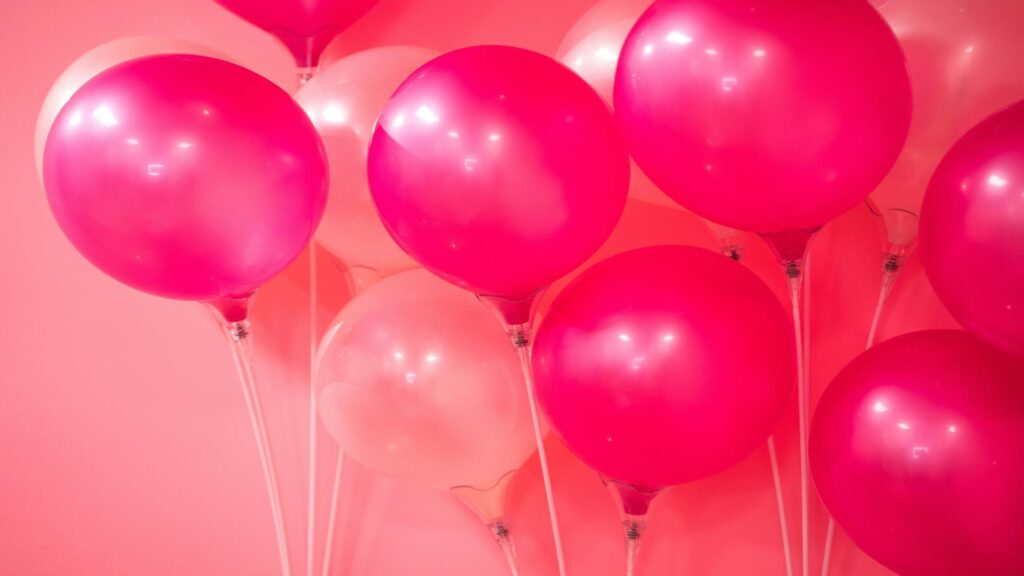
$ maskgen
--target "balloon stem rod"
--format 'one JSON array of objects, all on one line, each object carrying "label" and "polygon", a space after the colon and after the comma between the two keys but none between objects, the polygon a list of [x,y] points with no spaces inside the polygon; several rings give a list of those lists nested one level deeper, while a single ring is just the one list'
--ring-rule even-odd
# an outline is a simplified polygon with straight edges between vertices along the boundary
[{"label": "balloon stem rod", "polygon": [[208,303],[214,310],[221,322],[230,344],[236,369],[241,385],[256,443],[270,504],[282,576],[291,576],[291,571],[287,543],[287,538],[279,487],[268,433],[253,369],[251,327],[245,311],[248,298],[235,302],[238,306],[230,306],[233,302],[229,300]]},{"label": "balloon stem rod", "polygon": [[[876,343],[880,321],[886,305],[900,272],[908,250],[904,247],[893,247],[883,256],[883,268],[879,294],[866,343],[865,349],[870,349]],[[821,575],[825,576],[829,574],[832,551],[835,534],[835,520],[830,516],[825,539]]]},{"label": "balloon stem rod", "polygon": [[319,342],[317,321],[318,301],[317,248],[315,241],[311,241],[308,247],[309,255],[309,370],[308,393],[309,403],[308,408],[309,430],[309,466],[307,514],[306,576],[313,576],[315,548],[316,502],[316,482],[317,472],[316,468],[317,404],[315,379],[318,342]]},{"label": "balloon stem rod", "polygon": [[798,261],[792,261],[787,264],[786,270],[789,281],[792,308],[797,368],[800,468],[801,510],[801,574],[809,575],[809,488],[808,435],[809,388],[804,357],[803,327],[801,319],[801,300],[803,277]]},{"label": "balloon stem rod", "polygon": [[509,568],[510,576],[519,576],[519,571],[514,544],[512,540],[510,532],[505,521],[500,519],[491,524],[489,528],[491,532],[503,553]]},{"label": "balloon stem rod", "polygon": [[340,489],[343,469],[344,457],[344,451],[340,448],[338,451],[334,475],[330,508],[325,539],[324,557],[322,565],[321,576],[329,576],[331,573],[331,567],[332,555],[334,544],[334,537],[336,529],[338,502],[340,498]]},{"label": "balloon stem rod", "polygon": [[637,571],[641,542],[643,537],[646,532],[647,526],[645,519],[641,516],[626,515],[623,521],[626,549],[626,576],[635,576]]},{"label": "balloon stem rod", "polygon": [[528,396],[531,414],[533,430],[541,468],[559,573],[560,576],[566,576],[565,563],[548,461],[544,444],[539,412],[536,398],[531,360],[532,353],[530,341],[531,324],[528,322],[509,326],[508,331],[512,343],[516,350],[520,363]]},{"label": "balloon stem rod", "polygon": [[793,576],[793,566],[786,511],[782,487],[782,483],[780,470],[774,437],[769,437],[767,441],[774,488],[781,532],[784,557],[786,572],[786,576]]}]

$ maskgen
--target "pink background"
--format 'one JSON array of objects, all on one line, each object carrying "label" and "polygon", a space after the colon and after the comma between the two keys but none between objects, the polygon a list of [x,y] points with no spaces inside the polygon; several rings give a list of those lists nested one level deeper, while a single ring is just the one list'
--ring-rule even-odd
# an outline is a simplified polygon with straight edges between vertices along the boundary
[{"label": "pink background", "polygon": [[[0,429],[0,574],[151,575],[277,574],[277,561],[269,510],[243,402],[223,337],[201,306],[150,297],[117,284],[87,264],[61,235],[49,212],[33,168],[32,139],[37,110],[52,81],[77,55],[116,37],[152,34],[176,36],[207,44],[292,90],[296,86],[289,55],[273,39],[207,0],[4,0],[0,5],[0,127]],[[364,576],[505,574],[504,562],[486,529],[450,495],[402,485],[377,477],[349,460],[345,462],[332,573]],[[761,449],[745,462],[718,477],[672,490],[655,504],[639,574],[784,574],[777,518],[766,449]],[[258,295],[254,308],[259,373],[282,477],[294,574],[305,574],[309,452],[309,391],[308,260],[305,256]],[[384,0],[329,51],[337,55],[380,44],[414,44],[442,50],[478,43],[509,43],[553,54],[563,35],[592,0]],[[861,206],[828,227],[817,241],[812,256],[811,376],[818,391],[863,345],[878,289],[880,241],[877,219]],[[622,536],[614,505],[597,478],[551,437],[552,470],[570,574],[585,576],[623,574]],[[531,459],[513,484],[510,517],[525,575],[554,575],[554,562],[537,462]],[[607,250],[671,240],[714,247],[713,237],[683,211],[633,203]],[[882,338],[914,329],[953,325],[928,287],[915,257],[898,284],[882,327]],[[799,544],[794,409],[779,435],[792,542]],[[340,269],[320,252],[320,331],[350,294]],[[335,451],[321,434],[315,458],[319,471],[313,495],[317,534],[323,534]],[[888,574],[841,537],[836,544],[833,574]],[[761,241],[749,237],[748,261],[781,294],[783,282]],[[815,511],[815,538],[819,547],[826,517]]]}]

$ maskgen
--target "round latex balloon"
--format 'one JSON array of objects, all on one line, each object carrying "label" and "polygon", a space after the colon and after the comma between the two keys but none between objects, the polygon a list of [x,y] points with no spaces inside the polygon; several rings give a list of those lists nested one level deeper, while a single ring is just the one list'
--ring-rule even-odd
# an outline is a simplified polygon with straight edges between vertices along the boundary
[{"label": "round latex balloon", "polygon": [[775,429],[795,385],[795,363],[789,317],[770,289],[745,267],[721,255],[693,247],[661,246],[639,249],[609,258],[578,276],[553,303],[537,334],[533,359],[538,398],[552,426],[580,458],[607,477],[647,491],[704,478],[739,462],[764,442]]},{"label": "round latex balloon", "polygon": [[100,73],[76,92],[61,111],[48,138],[44,156],[44,180],[50,207],[63,231],[80,252],[102,271],[135,288],[161,296],[197,300],[247,296],[291,262],[309,241],[319,221],[326,198],[327,176],[323,147],[308,117],[289,95],[264,78],[233,64],[203,56],[165,55],[132,60]]},{"label": "round latex balloon", "polygon": [[1024,357],[1024,269],[1018,264],[1024,261],[1024,100],[988,119],[966,134],[949,152],[933,176],[924,201],[920,228],[922,257],[928,277],[942,301],[963,325],[997,346]]},{"label": "round latex balloon", "polygon": [[895,161],[907,135],[912,105],[909,81],[902,52],[892,32],[866,0],[832,0],[824,3],[793,0],[659,0],[640,18],[623,47],[615,84],[615,110],[635,160],[661,189],[684,206],[709,219],[732,228],[765,233],[818,227],[859,203],[876,187]]},{"label": "round latex balloon", "polygon": [[1024,366],[963,331],[924,331],[901,336],[870,349],[848,365],[826,390],[816,409],[810,437],[810,459],[817,490],[834,517],[858,546],[890,569],[904,576],[1014,575],[1024,573],[1024,501],[1019,497],[1024,474]]},{"label": "round latex balloon", "polygon": [[65,104],[82,85],[99,73],[117,64],[136,58],[159,54],[171,54],[175,53],[203,55],[223,59],[228,59],[212,49],[191,41],[165,37],[129,37],[115,40],[102,44],[80,56],[66,68],[56,80],[45,97],[37,119],[35,131],[35,158],[37,174],[42,182],[43,153],[47,137],[57,115]]},{"label": "round latex balloon", "polygon": [[[572,69],[591,85],[608,105],[612,107],[614,80],[620,51],[629,32],[638,19],[650,4],[650,0],[606,0],[593,6],[577,21],[566,35],[557,52],[557,59]],[[677,203],[661,192],[639,168],[635,163],[631,161],[629,196],[634,199],[664,206],[677,207]]]},{"label": "round latex balloon", "polygon": [[608,109],[591,87],[568,69],[548,57],[522,49],[502,46],[480,46],[453,51],[429,62],[402,84],[382,113],[370,146],[368,166],[372,195],[389,232],[406,252],[433,272],[476,293],[524,300],[582,263],[607,238],[617,222],[625,202],[629,173],[628,157]]},{"label": "round latex balloon", "polygon": [[919,213],[929,178],[945,153],[963,133],[991,114],[1024,97],[1024,60],[1016,56],[1024,52],[1024,3],[999,0],[873,0],[880,12],[895,32],[906,55],[914,96],[914,114],[906,147],[891,172],[872,194],[874,201],[883,209],[901,209]]},{"label": "round latex balloon", "polygon": [[518,469],[534,449],[530,410],[517,357],[492,313],[471,295],[422,270],[404,271],[373,285],[344,308],[331,326],[318,361],[317,381],[320,388],[319,413],[328,430],[346,452],[375,471],[442,489],[464,486],[491,488],[508,472]]},{"label": "round latex balloon", "polygon": [[388,46],[371,49],[347,56],[325,68],[300,89],[295,98],[308,113],[324,142],[330,167],[330,192],[323,221],[317,231],[317,241],[335,256],[350,266],[365,266],[385,275],[415,266],[415,262],[401,250],[384,228],[370,194],[366,170],[367,151],[377,117],[392,94],[406,77],[438,53],[427,49],[404,46]]},{"label": "round latex balloon", "polygon": [[291,53],[298,67],[310,68],[318,65],[320,56],[328,44],[339,34],[370,10],[380,0],[215,0],[220,4],[235,14],[278,38]]}]

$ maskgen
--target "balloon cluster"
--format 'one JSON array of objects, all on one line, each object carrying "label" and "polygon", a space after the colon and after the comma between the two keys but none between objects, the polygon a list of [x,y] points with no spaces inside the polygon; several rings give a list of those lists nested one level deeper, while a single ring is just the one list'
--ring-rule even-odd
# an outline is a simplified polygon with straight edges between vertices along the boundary
[{"label": "balloon cluster", "polygon": [[[801,335],[772,291],[744,265],[695,247],[650,246],[585,265],[617,227],[628,197],[678,204],[717,225],[764,236],[796,280],[810,235],[896,177],[906,184],[931,177],[921,212],[921,255],[929,278],[948,310],[970,331],[926,331],[895,338],[865,352],[842,371],[819,401],[809,435],[809,463],[820,496],[836,520],[867,553],[902,574],[1018,574],[1024,572],[1024,507],[1016,493],[1024,480],[1024,268],[1024,164],[1024,101],[989,117],[947,150],[930,151],[918,115],[942,119],[955,86],[914,93],[929,81],[911,28],[900,25],[914,1],[875,10],[867,0],[656,0],[607,0],[582,19],[559,50],[561,61],[521,48],[479,45],[442,54],[416,47],[384,46],[344,57],[312,75],[328,42],[377,2],[217,0],[225,7],[278,37],[291,52],[305,82],[294,98],[261,77],[197,47],[170,40],[129,39],[101,47],[70,67],[45,100],[37,130],[37,158],[53,214],[71,243],[97,267],[127,285],[156,295],[212,303],[244,341],[245,301],[315,239],[347,266],[390,276],[357,296],[334,320],[317,357],[318,408],[326,427],[347,453],[375,470],[460,494],[508,546],[503,507],[464,490],[503,492],[509,478],[536,449],[542,462],[560,572],[566,574],[542,439],[549,425],[572,451],[616,489],[631,540],[638,540],[649,505],[663,489],[709,477],[741,461],[775,432],[803,372]],[[578,275],[549,304],[535,327],[541,295],[569,274]],[[975,121],[1006,99],[977,97],[967,107]],[[946,154],[936,170],[919,157]]]}]

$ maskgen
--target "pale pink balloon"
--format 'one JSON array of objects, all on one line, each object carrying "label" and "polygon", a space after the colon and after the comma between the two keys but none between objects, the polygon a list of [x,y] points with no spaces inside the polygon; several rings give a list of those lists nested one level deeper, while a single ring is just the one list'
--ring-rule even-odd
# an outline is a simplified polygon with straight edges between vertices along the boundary
[{"label": "pale pink balloon", "polygon": [[615,89],[615,109],[635,160],[659,187],[684,206],[709,219],[733,228],[764,233],[818,227],[861,202],[890,170],[906,138],[912,106],[909,82],[903,55],[893,33],[866,0],[831,0],[823,3],[792,0],[659,0],[644,14],[627,39],[620,58]]},{"label": "pale pink balloon", "polygon": [[530,410],[517,357],[508,343],[508,338],[489,310],[471,295],[421,269],[399,273],[368,288],[340,312],[329,331],[318,360],[319,413],[327,428],[347,454],[376,471],[440,489],[467,485],[481,489],[493,487],[504,474],[518,469],[534,449]]},{"label": "pale pink balloon", "polygon": [[1024,572],[1024,502],[1019,495],[1024,473],[1024,365],[963,331],[924,331],[897,337],[869,350],[848,365],[825,392],[817,407],[811,431],[810,458],[817,490],[837,522],[865,552],[903,576],[1019,575]]},{"label": "pale pink balloon", "polygon": [[929,178],[945,153],[962,134],[989,115],[1024,97],[1024,21],[1024,3],[1001,0],[873,0],[879,11],[895,32],[906,55],[914,97],[914,111],[906,147],[891,172],[871,196],[883,210],[896,208],[919,213]]},{"label": "pale pink balloon", "polygon": [[316,240],[334,255],[350,266],[365,266],[385,275],[416,266],[415,262],[398,246],[384,228],[370,194],[366,167],[367,151],[377,118],[390,97],[406,77],[439,53],[423,48],[404,46],[388,46],[371,49],[347,56],[325,68],[300,89],[295,98],[309,115],[324,141],[331,172],[330,192],[323,221],[317,231]]},{"label": "pale pink balloon", "polygon": [[[557,52],[557,59],[572,69],[591,85],[609,106],[613,106],[613,88],[619,53],[632,27],[650,4],[650,0],[606,0],[593,6],[579,18],[566,35]],[[679,205],[658,189],[635,163],[631,161],[630,185],[629,196],[634,199],[673,208]]]},{"label": "pale pink balloon", "polygon": [[1024,357],[1024,268],[1020,264],[1024,259],[1024,105],[1022,101],[984,121],[959,140],[942,161],[932,179],[924,200],[920,229],[922,260],[929,278],[939,297],[960,323],[994,345]]},{"label": "pale pink balloon", "polygon": [[533,360],[538,398],[553,428],[580,458],[607,477],[649,491],[707,477],[739,462],[764,442],[778,424],[795,384],[795,366],[790,319],[770,289],[743,265],[699,247],[659,246],[635,250],[609,258],[583,273],[554,301],[537,334]]},{"label": "pale pink balloon", "polygon": [[322,145],[308,117],[289,95],[269,81],[239,66],[207,57],[191,55],[159,55],[125,62],[97,75],[74,94],[57,117],[44,153],[44,180],[51,209],[66,236],[88,260],[115,279],[140,290],[167,297],[196,300],[247,296],[290,263],[308,243],[320,219],[326,198],[327,170]]},{"label": "pale pink balloon", "polygon": [[47,137],[57,115],[74,93],[86,82],[101,72],[117,64],[133,59],[151,55],[181,53],[202,55],[228,60],[223,55],[212,49],[192,41],[167,37],[150,37],[141,36],[117,39],[98,46],[80,56],[65,69],[53,84],[43,101],[36,123],[34,143],[36,170],[41,182],[42,180],[43,153]]},{"label": "pale pink balloon", "polygon": [[522,49],[502,46],[478,46],[447,53],[420,68],[400,87],[382,113],[370,147],[368,166],[372,195],[388,230],[405,251],[433,272],[476,293],[517,299],[529,297],[583,262],[607,238],[617,222],[625,202],[629,173],[628,157],[608,109],[591,87],[568,69],[548,57]]},{"label": "pale pink balloon", "polygon": [[321,55],[326,47],[337,35],[345,30],[372,8],[380,0],[215,0],[220,4],[237,15],[278,38],[291,53],[298,68],[308,68],[317,66]]}]

